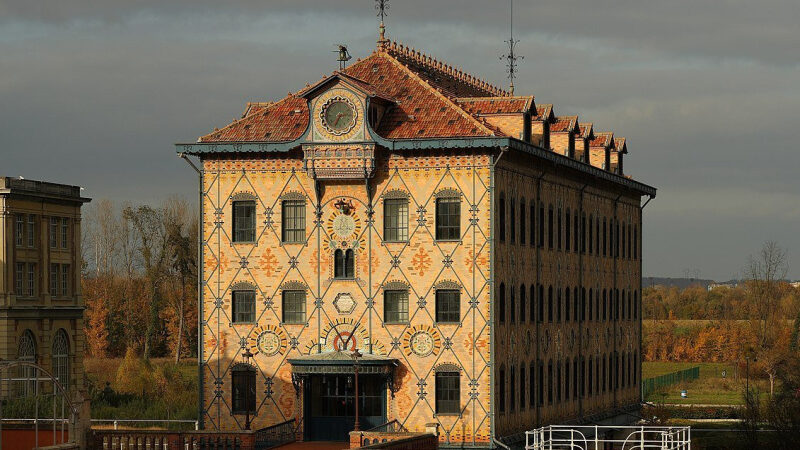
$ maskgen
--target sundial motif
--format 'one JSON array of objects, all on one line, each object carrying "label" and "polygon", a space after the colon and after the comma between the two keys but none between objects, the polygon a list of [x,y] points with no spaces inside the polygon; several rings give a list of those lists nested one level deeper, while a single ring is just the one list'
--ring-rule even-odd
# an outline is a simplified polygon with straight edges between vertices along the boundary
[{"label": "sundial motif", "polygon": [[437,330],[429,326],[414,326],[405,331],[402,341],[404,353],[408,356],[413,354],[420,357],[425,357],[434,354],[438,354],[441,349],[441,337]]},{"label": "sundial motif", "polygon": [[334,234],[340,239],[344,239],[348,237],[355,231],[356,225],[355,220],[350,215],[339,214],[334,217],[332,225],[332,229]]},{"label": "sundial motif", "polygon": [[354,208],[337,208],[328,217],[325,222],[325,230],[324,245],[333,250],[340,248],[347,248],[358,249],[365,247],[365,239],[362,234],[363,224],[362,220],[356,213]]},{"label": "sundial motif", "polygon": [[[368,334],[365,328],[358,322],[351,318],[342,318],[330,323],[323,329],[321,339],[319,343],[323,351],[352,351],[358,348],[362,350],[368,348],[369,342]],[[313,351],[315,344],[306,347],[311,351]]]},{"label": "sundial motif", "polygon": [[250,346],[256,349],[255,355],[261,354],[269,357],[285,353],[288,345],[288,339],[285,332],[279,327],[272,325],[265,325],[267,326],[257,328],[250,338]]}]

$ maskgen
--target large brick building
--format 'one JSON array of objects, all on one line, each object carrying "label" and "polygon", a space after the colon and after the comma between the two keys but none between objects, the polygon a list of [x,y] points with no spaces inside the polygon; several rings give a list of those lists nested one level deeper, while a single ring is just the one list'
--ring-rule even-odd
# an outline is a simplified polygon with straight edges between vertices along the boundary
[{"label": "large brick building", "polygon": [[360,349],[361,429],[395,420],[413,432],[437,423],[442,445],[486,448],[497,438],[510,439],[535,425],[572,420],[597,420],[639,405],[642,196],[655,196],[655,189],[623,175],[624,138],[596,131],[575,116],[557,117],[552,105],[537,104],[532,96],[515,96],[418,51],[381,38],[375,53],[276,102],[249,103],[240,119],[189,144],[177,144],[178,152],[201,158],[203,252],[201,311],[201,416],[207,429],[237,429],[250,419],[255,429],[295,418],[304,439],[343,439],[353,424],[353,348]]}]

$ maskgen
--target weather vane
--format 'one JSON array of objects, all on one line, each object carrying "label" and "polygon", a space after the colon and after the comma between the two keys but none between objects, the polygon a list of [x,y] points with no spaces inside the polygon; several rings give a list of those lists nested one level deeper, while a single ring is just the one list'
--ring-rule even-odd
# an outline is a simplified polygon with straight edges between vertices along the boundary
[{"label": "weather vane", "polygon": [[380,36],[378,41],[378,45],[381,49],[387,42],[387,40],[385,37],[385,32],[384,19],[387,14],[387,10],[389,9],[389,0],[375,0],[376,4],[375,5],[376,10],[378,10],[377,16],[380,17],[380,24],[379,28]]},{"label": "weather vane", "polygon": [[339,49],[332,51],[339,54],[337,60],[339,63],[339,69],[342,70],[346,67],[346,62],[353,58],[349,53],[347,47],[342,44],[338,44],[337,47]]},{"label": "weather vane", "polygon": [[508,45],[509,49],[508,53],[500,56],[501,61],[506,60],[506,69],[510,83],[510,91],[511,95],[514,95],[514,79],[516,76],[516,65],[518,60],[524,59],[524,57],[516,54],[515,51],[516,44],[519,43],[519,40],[515,40],[513,34],[513,0],[511,0],[511,11],[510,34],[510,40],[505,41]]}]

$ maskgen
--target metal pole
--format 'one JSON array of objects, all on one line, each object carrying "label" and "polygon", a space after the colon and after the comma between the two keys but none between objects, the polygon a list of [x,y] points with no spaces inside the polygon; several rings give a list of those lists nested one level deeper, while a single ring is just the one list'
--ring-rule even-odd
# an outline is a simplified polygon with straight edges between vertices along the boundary
[{"label": "metal pole", "polygon": [[358,362],[358,357],[361,356],[357,349],[353,352],[354,364],[354,370],[355,392],[355,410],[354,431],[360,431],[359,414],[359,403],[358,380],[359,369]]},{"label": "metal pole", "polygon": [[38,368],[35,368],[34,394],[35,410],[35,415],[34,419],[35,429],[34,427],[35,435],[35,447],[33,448],[39,449],[38,421],[38,374]]},{"label": "metal pole", "polygon": [[56,420],[57,416],[56,403],[56,394],[57,390],[56,381],[53,377],[53,393],[52,397],[53,415],[53,437],[52,442],[55,446],[57,434],[57,425]]}]

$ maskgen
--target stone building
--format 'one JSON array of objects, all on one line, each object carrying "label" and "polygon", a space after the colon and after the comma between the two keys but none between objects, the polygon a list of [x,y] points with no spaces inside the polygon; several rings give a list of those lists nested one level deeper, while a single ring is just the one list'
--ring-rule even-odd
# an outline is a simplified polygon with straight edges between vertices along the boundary
[{"label": "stone building", "polygon": [[[81,196],[80,187],[9,177],[0,177],[0,289],[0,359],[34,362],[50,372],[68,392],[71,400],[81,402],[86,398],[83,359],[85,345],[84,326],[84,305],[81,293],[80,273],[81,265],[81,206],[91,200]],[[4,395],[15,397],[33,395],[36,388],[34,381],[14,381],[4,385]],[[18,378],[36,375],[35,368],[18,368],[15,373],[3,375]],[[39,389],[53,389],[49,383],[40,383]]]},{"label": "stone building", "polygon": [[624,140],[580,122],[576,116],[556,117],[553,106],[537,104],[532,96],[517,96],[415,50],[382,38],[373,54],[275,102],[249,103],[240,119],[189,144],[177,144],[178,153],[199,157],[202,206],[202,285],[200,302],[201,416],[207,429],[259,428],[294,419],[304,440],[346,439],[354,420],[353,349],[359,349],[360,424],[363,430],[395,419],[411,432],[436,424],[443,446],[488,448],[494,439],[512,440],[536,425],[572,420],[597,421],[638,407],[640,397],[641,200],[656,190],[623,174]]}]

